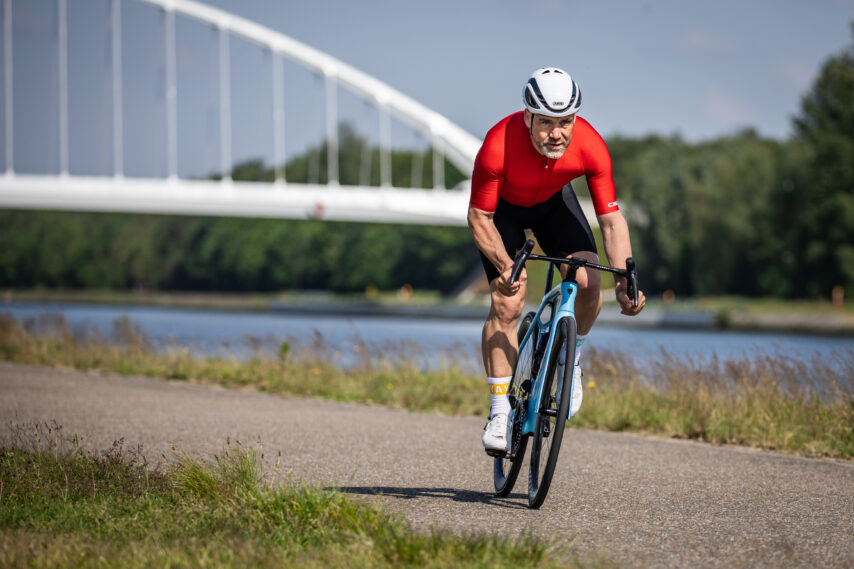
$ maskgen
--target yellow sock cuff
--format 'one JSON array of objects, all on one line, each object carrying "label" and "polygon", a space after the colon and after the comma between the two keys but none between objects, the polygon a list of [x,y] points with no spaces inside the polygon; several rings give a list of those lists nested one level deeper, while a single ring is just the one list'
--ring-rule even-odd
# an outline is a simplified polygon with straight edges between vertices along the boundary
[{"label": "yellow sock cuff", "polygon": [[498,378],[488,377],[487,379],[490,389],[492,395],[505,395],[508,393],[511,377],[502,377]]}]

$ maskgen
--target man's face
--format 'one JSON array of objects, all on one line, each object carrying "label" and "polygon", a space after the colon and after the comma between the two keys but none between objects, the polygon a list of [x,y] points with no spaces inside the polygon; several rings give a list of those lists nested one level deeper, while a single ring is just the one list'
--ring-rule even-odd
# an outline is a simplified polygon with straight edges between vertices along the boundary
[{"label": "man's face", "polygon": [[525,110],[525,122],[528,127],[534,147],[547,158],[556,159],[561,157],[570,143],[575,121],[575,115],[556,118],[537,114],[533,114]]}]

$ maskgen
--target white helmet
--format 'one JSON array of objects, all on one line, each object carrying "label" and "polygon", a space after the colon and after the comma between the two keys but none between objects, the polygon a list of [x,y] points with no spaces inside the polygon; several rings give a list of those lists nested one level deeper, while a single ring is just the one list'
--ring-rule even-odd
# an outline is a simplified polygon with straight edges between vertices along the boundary
[{"label": "white helmet", "polygon": [[554,117],[565,117],[575,114],[581,107],[581,95],[579,87],[569,74],[557,67],[540,68],[534,72],[523,88],[523,100],[526,108],[532,113]]}]

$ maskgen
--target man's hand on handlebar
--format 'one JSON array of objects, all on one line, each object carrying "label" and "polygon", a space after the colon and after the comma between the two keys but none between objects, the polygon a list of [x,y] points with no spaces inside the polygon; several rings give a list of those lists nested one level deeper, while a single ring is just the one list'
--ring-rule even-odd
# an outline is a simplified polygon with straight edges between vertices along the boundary
[{"label": "man's hand on handlebar", "polygon": [[645,304],[645,297],[642,291],[638,291],[638,302],[637,306],[633,306],[633,299],[630,298],[627,293],[627,278],[615,275],[616,288],[615,286],[616,298],[621,308],[621,313],[625,315],[634,316],[638,314],[643,308]]},{"label": "man's hand on handlebar", "polygon": [[522,286],[527,280],[526,268],[523,268],[518,279],[512,285],[508,284],[510,279],[513,267],[511,264],[497,277],[495,281],[498,292],[505,296],[514,296],[518,293]]}]

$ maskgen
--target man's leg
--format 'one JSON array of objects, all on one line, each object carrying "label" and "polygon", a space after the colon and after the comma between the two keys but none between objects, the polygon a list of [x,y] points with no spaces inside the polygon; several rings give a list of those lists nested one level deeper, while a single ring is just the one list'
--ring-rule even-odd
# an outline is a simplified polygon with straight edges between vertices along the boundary
[{"label": "man's leg", "polygon": [[524,282],[515,296],[506,296],[498,291],[494,280],[490,283],[491,299],[491,308],[484,326],[482,336],[482,354],[487,377],[504,377],[511,376],[516,362],[518,348],[517,331],[518,322],[524,308],[525,294],[526,288]]},{"label": "man's leg", "polygon": [[515,296],[506,296],[499,292],[494,280],[490,283],[491,295],[491,308],[483,329],[482,342],[482,354],[491,394],[490,422],[485,429],[483,444],[487,450],[507,450],[509,438],[509,419],[511,411],[508,394],[508,390],[517,357],[518,347],[516,328],[521,314],[524,308],[525,290],[524,282]]},{"label": "man's leg", "polygon": [[[508,415],[510,410],[507,390],[517,357],[517,345],[516,328],[523,309],[526,289],[524,280],[520,280],[518,292],[511,296],[506,296],[499,291],[497,284],[500,277],[499,271],[482,252],[481,259],[490,287],[491,307],[482,332],[482,355],[487,378],[492,394],[492,403],[490,411],[490,419],[497,414]],[[524,217],[526,209],[499,200],[492,220],[508,256],[512,259],[526,241]]]},{"label": "man's leg", "polygon": [[[590,331],[601,309],[602,301],[600,286],[601,281],[599,271],[594,269],[579,268],[576,273],[576,280],[579,286],[575,304],[575,311],[577,327],[575,357],[573,375],[573,386],[572,403],[570,413],[574,416],[579,410],[583,399],[582,372],[580,365],[581,356],[587,335]],[[590,251],[579,251],[569,256],[583,258],[598,264],[598,255]],[[565,277],[565,270],[561,270],[562,274]]]},{"label": "man's leg", "polygon": [[[593,326],[602,306],[602,298],[600,286],[601,278],[598,270],[581,268],[575,273],[579,288],[575,305],[575,310],[577,325],[577,335],[586,336]],[[590,251],[579,251],[569,256],[587,259],[592,262],[599,263],[598,255]],[[565,276],[565,267],[561,272]]]},{"label": "man's leg", "polygon": [[[549,254],[555,256],[570,256],[583,258],[592,262],[599,263],[594,236],[572,187],[568,184],[557,194],[547,202],[552,206],[549,213],[535,225],[534,231],[543,249]],[[599,271],[581,268],[576,271],[576,280],[579,287],[575,305],[577,328],[576,365],[587,334],[590,332],[602,306]],[[566,266],[561,266],[561,276],[566,277]]]}]

